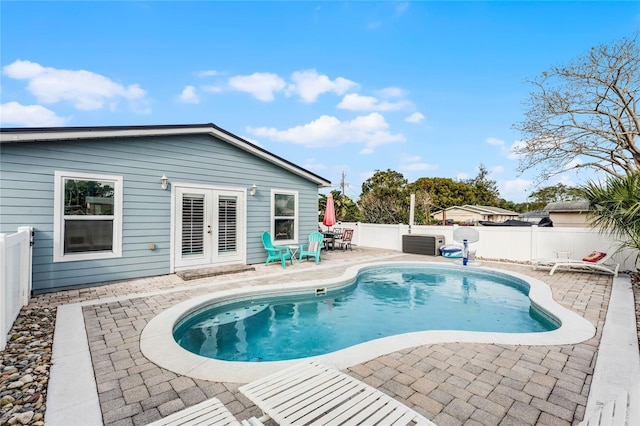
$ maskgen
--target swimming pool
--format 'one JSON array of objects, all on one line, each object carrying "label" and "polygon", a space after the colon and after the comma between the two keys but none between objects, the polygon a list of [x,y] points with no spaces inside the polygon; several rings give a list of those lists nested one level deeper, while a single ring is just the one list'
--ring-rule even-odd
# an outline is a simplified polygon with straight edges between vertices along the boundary
[{"label": "swimming pool", "polygon": [[243,383],[253,380],[299,362],[299,358],[295,360],[257,362],[227,361],[204,357],[188,351],[178,345],[173,335],[174,330],[186,318],[214,305],[244,302],[285,295],[296,297],[314,296],[319,292],[326,291],[328,296],[352,284],[359,274],[371,268],[384,267],[411,268],[415,266],[423,266],[463,271],[477,270],[489,275],[517,278],[528,290],[528,295],[532,306],[545,312],[548,318],[553,318],[560,327],[552,331],[523,332],[474,331],[462,330],[431,330],[410,332],[382,337],[322,355],[307,358],[342,369],[397,351],[422,345],[452,342],[492,343],[510,345],[559,345],[579,343],[595,336],[595,328],[588,320],[555,302],[551,290],[547,284],[530,276],[484,266],[473,268],[433,262],[375,262],[348,267],[341,277],[303,282],[285,282],[278,284],[243,286],[242,281],[238,280],[237,288],[216,291],[213,284],[210,293],[193,298],[168,308],[149,321],[140,336],[140,348],[144,356],[159,366],[182,375],[206,380]]},{"label": "swimming pool", "polygon": [[537,307],[532,305],[528,296],[529,286],[523,280],[504,274],[489,273],[482,270],[418,265],[392,265],[372,267],[360,271],[352,284],[329,292],[324,291],[298,296],[284,295],[215,305],[193,313],[182,320],[174,329],[174,337],[180,346],[193,353],[207,357],[228,361],[258,362],[296,359],[325,354],[384,337],[428,330],[458,330],[512,333],[545,332],[559,328],[558,322]]}]

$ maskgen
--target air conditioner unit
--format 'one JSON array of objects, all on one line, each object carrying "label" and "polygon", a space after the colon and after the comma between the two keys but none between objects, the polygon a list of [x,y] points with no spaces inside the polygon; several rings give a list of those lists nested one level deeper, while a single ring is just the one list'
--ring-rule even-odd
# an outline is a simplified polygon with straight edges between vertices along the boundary
[{"label": "air conditioner unit", "polygon": [[440,256],[439,248],[446,243],[444,235],[402,235],[402,251],[405,253],[420,254],[434,256]]}]

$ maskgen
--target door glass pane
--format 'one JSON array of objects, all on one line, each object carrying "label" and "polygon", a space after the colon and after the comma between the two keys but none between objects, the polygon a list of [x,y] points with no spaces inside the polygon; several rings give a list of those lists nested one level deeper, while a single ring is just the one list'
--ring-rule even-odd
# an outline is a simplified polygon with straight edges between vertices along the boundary
[{"label": "door glass pane", "polygon": [[115,183],[112,181],[104,181],[73,179],[64,179],[64,215],[114,215],[114,207]]},{"label": "door glass pane", "polygon": [[113,248],[113,219],[101,220],[76,220],[64,219],[64,253],[72,253],[98,251],[111,251]]},{"label": "door glass pane", "polygon": [[200,195],[184,195],[182,202],[182,255],[202,255],[204,252],[204,196]]},{"label": "door glass pane", "polygon": [[274,240],[290,240],[294,239],[294,219],[275,219],[275,236]]},{"label": "door glass pane", "polygon": [[237,199],[234,197],[220,197],[218,203],[218,253],[224,253],[235,252],[237,249]]}]

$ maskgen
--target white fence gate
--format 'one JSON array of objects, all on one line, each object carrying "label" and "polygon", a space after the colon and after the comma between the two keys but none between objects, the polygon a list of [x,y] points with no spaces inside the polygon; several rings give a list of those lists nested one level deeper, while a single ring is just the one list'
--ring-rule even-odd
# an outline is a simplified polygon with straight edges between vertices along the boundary
[{"label": "white fence gate", "polygon": [[0,234],[0,351],[5,349],[7,342],[7,336],[22,307],[28,305],[30,296],[32,280],[32,227],[19,227],[17,233],[11,234]]}]

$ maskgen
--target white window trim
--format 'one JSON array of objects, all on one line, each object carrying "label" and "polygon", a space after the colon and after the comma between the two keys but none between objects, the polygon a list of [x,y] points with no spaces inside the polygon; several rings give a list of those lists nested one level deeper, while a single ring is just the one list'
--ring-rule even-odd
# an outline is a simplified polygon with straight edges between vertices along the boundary
[{"label": "white window trim", "polygon": [[[54,186],[54,219],[53,262],[62,262],[100,259],[115,258],[122,257],[123,184],[123,176],[118,176],[60,171],[55,171]],[[95,252],[64,254],[64,179],[72,179],[114,181],[114,220],[113,241],[112,250]]]},{"label": "white window trim", "polygon": [[[298,191],[273,189],[271,191],[271,205],[270,226],[270,230],[271,234],[274,244],[279,245],[296,244],[298,243],[299,215],[299,195]],[[294,228],[294,239],[286,240],[275,240],[275,194],[293,195],[295,199]]]}]

